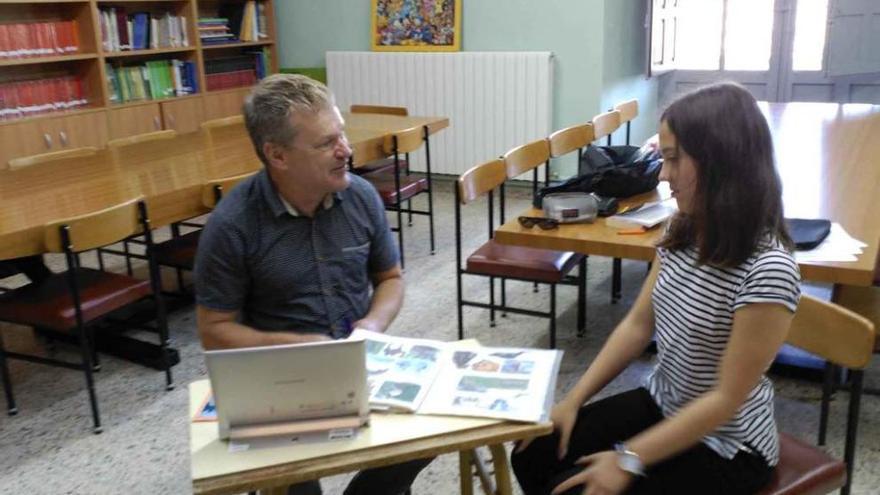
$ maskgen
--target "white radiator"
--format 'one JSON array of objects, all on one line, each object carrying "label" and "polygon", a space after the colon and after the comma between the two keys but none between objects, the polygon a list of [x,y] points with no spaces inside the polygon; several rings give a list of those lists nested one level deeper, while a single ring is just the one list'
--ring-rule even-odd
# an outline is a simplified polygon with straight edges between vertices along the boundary
[{"label": "white radiator", "polygon": [[[550,135],[552,125],[553,85],[552,52],[379,53],[369,52],[326,52],[328,83],[335,95],[340,109],[347,110],[351,104],[375,104],[407,107],[410,115],[449,117],[451,127],[431,136],[432,173],[458,175],[475,165],[496,158],[511,148]],[[418,152],[412,159],[413,170],[424,170],[424,153]]]}]

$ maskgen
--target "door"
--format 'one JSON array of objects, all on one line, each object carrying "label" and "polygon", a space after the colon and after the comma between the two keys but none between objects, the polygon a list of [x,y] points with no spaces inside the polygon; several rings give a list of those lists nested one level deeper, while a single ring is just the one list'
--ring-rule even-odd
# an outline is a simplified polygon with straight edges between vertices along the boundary
[{"label": "door", "polygon": [[198,132],[201,123],[204,119],[204,112],[202,99],[198,97],[189,97],[179,100],[166,101],[161,103],[161,111],[165,129],[173,129],[180,133]]},{"label": "door", "polygon": [[106,146],[108,139],[107,119],[104,111],[90,113],[60,118],[55,119],[59,128],[57,132],[58,142],[62,148],[74,148],[87,146],[91,146],[100,149]]}]

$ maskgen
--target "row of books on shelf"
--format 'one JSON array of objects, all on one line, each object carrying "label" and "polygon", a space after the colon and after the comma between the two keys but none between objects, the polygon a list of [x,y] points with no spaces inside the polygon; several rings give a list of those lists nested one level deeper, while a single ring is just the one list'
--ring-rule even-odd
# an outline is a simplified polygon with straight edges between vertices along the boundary
[{"label": "row of books on shelf", "polygon": [[53,56],[75,53],[79,50],[79,38],[76,20],[68,21],[40,22],[8,24],[0,24],[0,59]]},{"label": "row of books on shelf", "polygon": [[177,16],[167,12],[163,14],[153,14],[146,12],[138,12],[127,15],[124,8],[118,7],[100,9],[101,23],[102,45],[104,51],[113,52],[132,50],[188,47],[189,42],[185,16]]},{"label": "row of books on shelf", "polygon": [[205,69],[206,77],[205,86],[208,91],[250,86],[266,76],[270,67],[269,50],[264,48],[263,50],[247,52],[237,56],[209,59],[205,60]]},{"label": "row of books on shelf", "polygon": [[83,81],[79,78],[72,76],[59,77],[34,80],[12,82],[0,84],[0,120],[9,120],[41,114],[62,111],[86,106],[88,102]]},{"label": "row of books on shelf", "polygon": [[175,60],[168,60],[148,61],[141,65],[116,67],[106,64],[108,92],[112,103],[123,103],[131,101],[148,100],[154,100],[198,93],[199,89],[197,80],[195,62]]},{"label": "row of books on shelf", "polygon": [[263,3],[258,4],[253,0],[249,0],[243,4],[226,4],[221,6],[216,17],[200,17],[198,21],[198,32],[202,44],[218,44],[236,42],[250,42],[263,40],[268,38],[268,21]]}]

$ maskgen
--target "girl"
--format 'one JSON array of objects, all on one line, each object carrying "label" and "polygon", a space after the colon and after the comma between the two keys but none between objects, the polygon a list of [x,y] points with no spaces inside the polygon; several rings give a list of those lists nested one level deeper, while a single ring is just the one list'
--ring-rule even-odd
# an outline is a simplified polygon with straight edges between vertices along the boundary
[{"label": "girl", "polygon": [[[551,411],[555,434],[521,443],[512,456],[513,471],[526,494],[708,494],[750,494],[766,485],[778,460],[778,436],[773,415],[773,387],[764,374],[782,344],[799,298],[799,272],[784,225],[780,182],[775,169],[771,134],[754,98],[738,84],[720,84],[696,90],[673,103],[662,115],[658,141],[664,161],[661,180],[668,181],[679,208],[658,248],[657,257],[636,302],[572,390]],[[645,349],[654,334],[658,345],[657,363],[640,388],[584,405]]]}]

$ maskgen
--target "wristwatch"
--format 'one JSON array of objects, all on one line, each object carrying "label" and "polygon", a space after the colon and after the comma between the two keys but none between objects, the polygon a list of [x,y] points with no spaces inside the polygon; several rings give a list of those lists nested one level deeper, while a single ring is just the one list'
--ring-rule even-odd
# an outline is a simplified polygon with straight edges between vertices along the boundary
[{"label": "wristwatch", "polygon": [[622,470],[637,476],[646,476],[645,466],[638,454],[628,449],[626,445],[622,443],[615,443],[614,449],[618,455],[618,467]]}]

